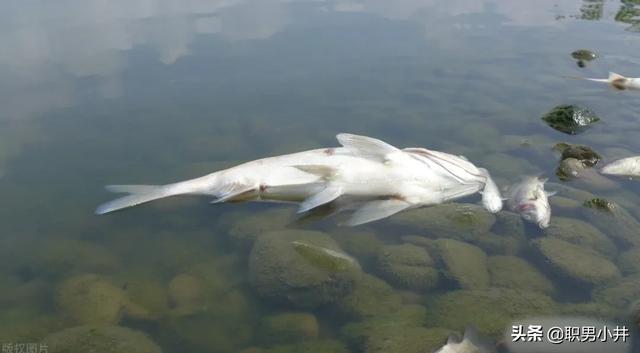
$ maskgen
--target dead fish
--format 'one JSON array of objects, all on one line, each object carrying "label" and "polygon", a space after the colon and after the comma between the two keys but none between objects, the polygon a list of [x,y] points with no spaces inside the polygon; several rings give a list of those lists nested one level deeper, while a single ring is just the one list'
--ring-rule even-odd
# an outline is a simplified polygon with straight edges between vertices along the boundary
[{"label": "dead fish", "polygon": [[346,254],[324,247],[301,241],[293,241],[292,244],[296,252],[313,264],[318,267],[331,272],[341,272],[354,269],[359,269],[360,266],[357,260]]},{"label": "dead fish", "polygon": [[635,156],[617,160],[608,164],[601,168],[600,172],[603,174],[616,175],[629,176],[631,177],[636,176],[640,176],[640,156]]},{"label": "dead fish", "polygon": [[506,192],[508,208],[512,211],[520,214],[523,219],[536,224],[543,229],[549,226],[551,214],[551,209],[549,203],[548,198],[556,193],[544,191],[544,183],[548,180],[535,176],[529,177],[524,177],[522,181],[510,187]]},{"label": "dead fish", "polygon": [[494,348],[489,346],[484,342],[479,339],[475,330],[471,328],[466,328],[463,339],[459,340],[455,335],[450,336],[445,345],[433,353],[488,353],[495,352]]},{"label": "dead fish", "polygon": [[478,169],[485,175],[486,179],[484,189],[480,192],[482,195],[482,201],[483,207],[487,210],[492,213],[497,213],[502,209],[503,205],[503,199],[497,186],[486,169],[482,168]]},{"label": "dead fish", "polygon": [[355,199],[359,205],[346,225],[358,225],[387,217],[407,209],[438,204],[478,192],[485,184],[486,179],[472,163],[461,157],[422,148],[399,149],[383,141],[369,137],[343,133],[336,136],[342,147],[318,149],[256,160],[190,180],[163,185],[113,185],[105,187],[110,191],[130,194],[99,206],[96,210],[96,214],[103,214],[130,207],[158,199],[178,195],[208,195],[214,197],[213,203],[241,201],[300,202],[299,214],[340,199]]},{"label": "dead fish", "polygon": [[614,72],[610,72],[608,78],[604,79],[588,78],[583,77],[567,76],[568,78],[586,80],[596,82],[607,83],[613,88],[619,90],[640,90],[640,78],[632,78],[623,76]]}]

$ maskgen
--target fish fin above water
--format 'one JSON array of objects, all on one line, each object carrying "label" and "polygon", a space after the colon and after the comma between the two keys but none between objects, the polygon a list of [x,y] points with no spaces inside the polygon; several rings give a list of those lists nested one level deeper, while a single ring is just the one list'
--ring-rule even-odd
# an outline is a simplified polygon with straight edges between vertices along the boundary
[{"label": "fish fin above water", "polygon": [[236,200],[241,198],[241,196],[251,193],[256,191],[256,187],[252,185],[250,186],[234,183],[230,183],[225,186],[219,190],[214,191],[217,198],[209,203],[219,203]]},{"label": "fish fin above water", "polygon": [[302,213],[310,210],[321,205],[328,203],[335,200],[342,195],[342,188],[334,186],[328,186],[321,191],[313,195],[306,199],[301,203],[297,213]]},{"label": "fish fin above water", "polygon": [[392,153],[395,153],[401,151],[399,149],[383,141],[370,137],[350,134],[346,133],[339,133],[336,137],[340,144],[346,148],[352,153],[356,155],[383,162],[387,160],[386,156]]},{"label": "fish fin above water", "polygon": [[385,218],[411,207],[413,205],[406,201],[398,199],[389,199],[387,200],[376,200],[367,202],[353,213],[349,220],[344,224],[350,226],[355,226]]},{"label": "fish fin above water", "polygon": [[333,177],[337,173],[337,169],[333,167],[325,165],[294,165],[293,167],[301,171],[321,177],[327,179]]},{"label": "fish fin above water", "polygon": [[119,193],[129,193],[130,195],[119,198],[100,205],[95,211],[96,214],[101,215],[126,208],[131,207],[154,200],[174,195],[166,190],[168,189],[161,185],[109,185],[105,187],[108,191]]}]

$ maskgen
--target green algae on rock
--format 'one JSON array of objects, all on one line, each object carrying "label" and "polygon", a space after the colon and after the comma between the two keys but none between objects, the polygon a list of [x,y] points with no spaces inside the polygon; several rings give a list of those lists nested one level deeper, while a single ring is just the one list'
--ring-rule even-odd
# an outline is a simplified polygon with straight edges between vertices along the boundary
[{"label": "green algae on rock", "polygon": [[349,293],[353,288],[354,278],[359,274],[359,270],[339,272],[332,272],[314,265],[296,251],[291,242],[296,241],[302,241],[338,252],[342,252],[334,240],[326,234],[318,231],[288,230],[266,232],[257,239],[249,256],[249,273],[250,281],[259,294],[268,299],[287,302],[297,307],[305,308],[335,302]]},{"label": "green algae on rock", "polygon": [[617,281],[602,286],[596,289],[593,294],[593,298],[597,301],[599,301],[620,309],[627,309],[632,302],[638,298],[640,298],[640,275],[634,275],[632,276],[622,278]]},{"label": "green algae on rock", "polygon": [[580,133],[589,127],[594,123],[601,119],[589,109],[573,105],[560,105],[553,108],[541,118],[551,127],[561,132],[574,135]]},{"label": "green algae on rock", "polygon": [[300,352],[308,353],[350,353],[349,349],[340,341],[329,339],[322,339],[318,340],[314,340],[306,341],[290,344],[276,346],[265,350],[264,353],[302,353]]},{"label": "green algae on rock", "polygon": [[583,206],[589,208],[599,210],[605,212],[612,212],[614,207],[615,207],[615,204],[603,198],[595,198],[584,201]]},{"label": "green algae on rock", "polygon": [[38,251],[38,255],[34,261],[46,271],[55,274],[88,273],[111,273],[117,271],[120,266],[120,261],[108,248],[92,242],[75,239],[54,238],[46,240],[41,244],[42,246]]},{"label": "green algae on rock", "polygon": [[599,285],[616,280],[620,277],[620,273],[617,267],[609,260],[590,249],[573,244],[555,237],[543,237],[530,242],[537,251],[536,253],[541,263],[549,267],[552,272],[559,277],[581,284],[589,286],[594,286]]},{"label": "green algae on rock", "polygon": [[521,258],[513,256],[490,256],[487,261],[489,271],[491,278],[491,286],[496,287],[536,292],[542,293],[551,296],[554,292],[553,284],[543,274],[530,264]]},{"label": "green algae on rock", "polygon": [[553,149],[561,152],[561,160],[572,158],[576,159],[583,163],[585,166],[592,167],[596,165],[600,161],[602,157],[596,152],[588,146],[581,145],[577,145],[565,143],[557,143]]},{"label": "green algae on rock", "polygon": [[609,258],[613,258],[617,253],[617,249],[614,243],[606,236],[595,227],[583,221],[577,219],[561,217],[553,217],[549,226],[544,232],[550,237],[555,237],[571,243],[577,245],[588,248]]},{"label": "green algae on rock", "polygon": [[462,289],[481,289],[489,286],[489,274],[487,268],[487,258],[485,253],[479,248],[473,245],[451,239],[439,239],[434,242],[438,260],[442,262],[445,268],[445,275],[449,278],[457,283]]},{"label": "green algae on rock", "polygon": [[116,286],[107,280],[96,275],[90,274],[85,274],[72,277],[65,280],[61,283],[56,292],[55,299],[57,305],[63,314],[67,316],[74,321],[81,324],[117,324],[124,314],[135,318],[148,318],[148,313],[142,308],[130,302],[122,288]]},{"label": "green algae on rock", "polygon": [[375,258],[379,250],[384,244],[374,233],[355,230],[352,228],[347,228],[342,227],[332,230],[330,234],[346,252],[363,262],[370,262]]},{"label": "green algae on rock", "polygon": [[168,294],[169,302],[173,309],[172,312],[177,315],[189,315],[201,310],[206,305],[205,300],[205,293],[204,286],[201,280],[193,275],[183,273],[176,276],[169,282],[168,289]]},{"label": "green algae on rock", "polygon": [[459,290],[448,292],[432,299],[428,306],[429,314],[427,323],[460,331],[471,324],[482,333],[491,337],[498,337],[512,320],[516,318],[534,315],[550,314],[556,311],[557,305],[550,297],[540,293],[500,288],[492,288],[484,290]]},{"label": "green algae on rock", "polygon": [[287,312],[263,317],[260,326],[260,333],[261,341],[266,345],[271,345],[308,340],[317,339],[319,335],[319,325],[315,316],[309,313],[295,312]]},{"label": "green algae on rock", "polygon": [[495,222],[495,216],[480,206],[472,204],[449,203],[403,212],[392,217],[389,221],[396,225],[412,227],[429,233],[437,237],[461,236],[463,234],[470,237],[484,234],[492,227]]},{"label": "green algae on rock", "polygon": [[361,319],[389,314],[396,311],[401,306],[401,298],[393,289],[389,284],[378,278],[368,274],[364,273],[356,279],[353,290],[338,302],[336,304],[337,309],[345,316],[356,319]]},{"label": "green algae on rock", "polygon": [[253,214],[249,214],[241,213],[233,223],[229,229],[228,233],[232,240],[239,246],[243,248],[250,248],[253,243],[257,238],[261,234],[269,231],[285,229],[291,224],[294,219],[295,212],[291,208],[277,207]]},{"label": "green algae on rock", "polygon": [[609,202],[609,206],[610,212],[603,212],[599,210],[590,208],[582,208],[581,211],[584,218],[589,219],[590,223],[594,225],[611,238],[621,247],[636,246],[640,246],[640,222],[618,203],[613,202]]},{"label": "green algae on rock", "polygon": [[624,275],[640,274],[640,247],[636,247],[626,251],[621,254],[618,259],[618,266]]},{"label": "green algae on rock", "polygon": [[579,49],[574,51],[571,54],[572,58],[576,59],[577,60],[581,60],[590,61],[595,59],[599,56],[594,52],[588,49]]},{"label": "green algae on rock", "polygon": [[438,272],[432,267],[433,261],[430,255],[424,248],[410,244],[403,244],[401,245],[388,245],[381,248],[377,257],[376,266],[382,277],[391,283],[400,287],[421,291],[436,287],[438,282]]},{"label": "green algae on rock", "polygon": [[141,332],[126,328],[117,326],[88,326],[90,325],[71,328],[47,336],[43,341],[49,353],[119,353],[123,352],[132,353],[161,353],[162,349],[146,335]]}]

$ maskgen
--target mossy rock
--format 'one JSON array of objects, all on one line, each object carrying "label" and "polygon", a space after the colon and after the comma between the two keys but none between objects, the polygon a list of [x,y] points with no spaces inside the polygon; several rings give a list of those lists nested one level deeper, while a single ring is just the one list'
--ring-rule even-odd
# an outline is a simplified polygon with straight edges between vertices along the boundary
[{"label": "mossy rock", "polygon": [[445,275],[449,278],[457,283],[462,289],[480,289],[488,287],[490,280],[487,268],[487,256],[481,249],[473,245],[450,239],[439,239],[434,242],[437,255],[436,257],[441,261],[445,268]]},{"label": "mossy rock", "polygon": [[257,213],[249,215],[245,215],[236,220],[231,226],[228,233],[232,240],[239,246],[243,248],[250,248],[259,235],[269,231],[279,230],[288,228],[295,218],[295,212],[290,208],[284,208],[280,207],[270,209]]},{"label": "mossy rock", "polygon": [[415,245],[407,244],[391,245],[383,246],[379,251],[376,262],[376,266],[382,277],[391,283],[400,287],[421,291],[436,287],[438,280],[438,272],[431,266],[434,264],[432,259],[428,252],[423,248]]},{"label": "mossy rock", "polygon": [[52,334],[46,337],[43,342],[47,347],[49,353],[84,353],[88,352],[97,353],[119,353],[123,352],[132,353],[161,353],[162,349],[146,335],[144,333],[123,327],[113,326],[81,326],[68,329]]},{"label": "mossy rock", "polygon": [[489,271],[491,278],[491,286],[497,287],[542,293],[548,295],[552,295],[554,291],[553,283],[534,267],[523,259],[513,256],[490,256],[487,261]]},{"label": "mossy rock", "polygon": [[609,258],[613,258],[618,253],[615,244],[606,236],[596,228],[585,222],[577,219],[561,217],[553,217],[549,226],[545,231],[546,235],[550,237],[555,237],[579,246],[591,249]]},{"label": "mossy rock", "polygon": [[374,276],[362,273],[355,283],[354,289],[336,304],[339,311],[346,316],[355,319],[361,319],[389,314],[396,311],[401,306],[401,299],[391,286],[382,280]]},{"label": "mossy rock", "polygon": [[116,286],[106,279],[96,275],[90,274],[85,274],[72,277],[65,280],[58,286],[55,296],[56,304],[63,314],[79,324],[114,324],[118,323],[124,314],[137,318],[145,318],[148,314],[144,309],[137,306],[130,302],[122,288]]},{"label": "mossy rock", "polygon": [[276,346],[266,350],[265,353],[302,353],[300,352],[309,353],[349,353],[349,349],[340,341],[328,339],[324,339],[318,340],[307,341],[291,344]]},{"label": "mossy rock", "polygon": [[498,235],[505,236],[521,241],[525,241],[525,226],[521,216],[511,211],[503,210],[495,215],[496,217],[496,222],[491,231]]},{"label": "mossy rock", "polygon": [[586,166],[591,167],[595,166],[602,158],[599,154],[589,147],[582,145],[576,145],[564,143],[559,143],[554,146],[554,149],[561,152],[561,160],[572,158],[580,161]]},{"label": "mossy rock", "polygon": [[640,274],[640,247],[634,248],[626,251],[619,256],[618,261],[618,266],[624,275]]},{"label": "mossy rock", "polygon": [[174,277],[168,284],[168,296],[169,302],[173,309],[173,313],[179,315],[189,315],[199,311],[206,305],[204,285],[200,279],[190,274],[183,273]]},{"label": "mossy rock", "polygon": [[558,309],[560,314],[570,316],[588,317],[602,319],[609,319],[617,317],[621,314],[620,309],[614,307],[607,303],[599,302],[589,302],[585,303],[563,303]]},{"label": "mossy rock", "polygon": [[500,235],[494,234],[493,232],[489,232],[472,240],[468,240],[467,242],[477,246],[490,255],[516,255],[522,248],[526,246],[526,237],[519,237]]},{"label": "mossy rock", "polygon": [[590,249],[573,244],[555,237],[544,237],[532,241],[533,247],[537,250],[535,255],[538,256],[541,263],[547,265],[552,272],[563,279],[570,280],[575,283],[590,286],[602,285],[602,284],[616,280],[620,277],[620,273],[617,267],[609,260]]},{"label": "mossy rock", "polygon": [[265,298],[282,302],[286,302],[301,308],[309,308],[338,301],[349,293],[353,288],[355,280],[360,273],[355,267],[352,271],[334,272],[313,264],[295,250],[291,242],[300,241],[339,252],[343,252],[332,238],[323,232],[296,230],[284,230],[265,233],[256,240],[249,257],[249,273],[250,281],[259,295]]},{"label": "mossy rock", "polygon": [[423,327],[426,317],[426,308],[416,305],[404,305],[395,312],[389,315],[378,316],[362,321],[349,323],[343,327],[342,332],[347,342],[362,352],[380,353],[387,352],[425,352],[432,351],[438,348],[444,343],[451,332],[450,330],[432,328],[428,329]]},{"label": "mossy rock", "polygon": [[356,231],[351,228],[341,228],[334,230],[330,233],[333,237],[345,251],[361,261],[367,262],[373,260],[376,256],[381,248],[384,244],[374,233],[362,231]]},{"label": "mossy rock", "polygon": [[568,134],[574,135],[582,132],[600,119],[595,113],[588,109],[574,105],[560,105],[553,108],[541,118],[551,127],[558,131]]},{"label": "mossy rock", "polygon": [[589,219],[590,223],[594,225],[618,243],[623,247],[634,246],[640,246],[640,222],[618,203],[610,202],[610,212],[603,212],[599,210],[590,208],[582,208],[582,213],[585,218]]},{"label": "mossy rock", "polygon": [[604,212],[607,212],[612,213],[615,206],[615,204],[603,198],[595,198],[584,201],[583,206],[589,208],[597,210]]},{"label": "mossy rock", "polygon": [[593,294],[594,299],[607,304],[613,307],[623,309],[627,309],[632,302],[638,298],[640,298],[640,275],[633,275],[635,276],[625,277],[607,285],[596,289]]},{"label": "mossy rock", "polygon": [[580,49],[573,51],[571,54],[572,57],[577,60],[581,60],[590,61],[595,59],[598,58],[598,55],[592,51],[587,49]]},{"label": "mossy rock", "polygon": [[261,341],[267,345],[271,345],[296,342],[307,340],[317,339],[319,335],[319,325],[315,316],[309,313],[295,312],[285,313],[263,317],[260,327],[260,333]]},{"label": "mossy rock", "polygon": [[424,231],[437,237],[469,237],[478,236],[489,231],[495,222],[495,216],[480,206],[471,204],[449,203],[435,206],[407,211],[394,216],[390,220],[393,224],[415,228],[421,231]]},{"label": "mossy rock", "polygon": [[513,319],[536,315],[551,314],[557,312],[557,306],[551,298],[545,295],[533,292],[499,288],[492,288],[485,290],[459,290],[446,293],[433,299],[428,307],[429,312],[428,323],[461,331],[466,327],[470,325],[476,328],[483,334],[496,338],[500,336]]}]

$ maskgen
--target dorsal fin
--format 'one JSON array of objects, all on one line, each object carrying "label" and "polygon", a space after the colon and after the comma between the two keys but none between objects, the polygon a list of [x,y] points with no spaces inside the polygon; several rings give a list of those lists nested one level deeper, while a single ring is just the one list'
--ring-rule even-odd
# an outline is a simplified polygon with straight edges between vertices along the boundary
[{"label": "dorsal fin", "polygon": [[339,133],[336,137],[340,144],[346,148],[355,155],[379,161],[385,161],[388,154],[399,152],[399,149],[383,141],[370,137],[350,134],[346,133]]}]

